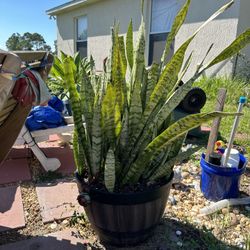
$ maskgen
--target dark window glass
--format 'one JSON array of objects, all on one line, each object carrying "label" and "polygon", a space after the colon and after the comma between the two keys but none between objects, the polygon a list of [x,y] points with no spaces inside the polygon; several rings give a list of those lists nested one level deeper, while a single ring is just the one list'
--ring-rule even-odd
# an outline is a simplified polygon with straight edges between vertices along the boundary
[{"label": "dark window glass", "polygon": [[77,51],[79,51],[80,55],[82,58],[87,57],[87,41],[80,41],[82,42],[77,42]]},{"label": "dark window glass", "polygon": [[167,36],[168,33],[163,33],[161,34],[150,34],[149,54],[149,64],[150,66],[153,62],[160,63],[161,57],[165,47]]},{"label": "dark window glass", "polygon": [[[169,33],[162,33],[160,34],[150,34],[149,54],[149,60],[148,65],[150,65],[154,62],[159,64],[161,60],[162,55],[164,51],[168,34]],[[167,61],[171,58],[174,52],[174,40],[170,48],[170,52],[167,58]]]}]

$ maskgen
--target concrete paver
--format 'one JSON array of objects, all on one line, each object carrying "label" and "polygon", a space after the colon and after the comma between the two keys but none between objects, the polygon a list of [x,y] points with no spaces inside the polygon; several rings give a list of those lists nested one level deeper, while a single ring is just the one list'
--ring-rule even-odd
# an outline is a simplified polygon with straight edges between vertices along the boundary
[{"label": "concrete paver", "polygon": [[63,182],[55,184],[43,184],[36,187],[36,190],[41,211],[42,219],[44,223],[49,222],[54,220],[63,219],[72,216],[75,211],[79,212],[83,212],[83,208],[79,205],[77,201],[78,191],[76,183],[70,182]]},{"label": "concrete paver", "polygon": [[4,184],[9,183],[23,181],[27,180],[31,180],[31,176],[28,164],[28,159],[26,158],[22,159],[8,159],[3,162],[0,166],[0,184]]},{"label": "concrete paver", "polygon": [[61,147],[58,144],[58,142],[45,142],[43,143],[39,143],[39,146],[46,155],[48,157],[54,158],[58,158],[61,163],[61,164],[60,168],[55,172],[58,172],[66,175],[69,174],[73,174],[76,168],[75,165],[74,160],[73,151],[69,146]]},{"label": "concrete paver", "polygon": [[43,236],[35,237],[31,239],[27,240],[20,241],[18,242],[0,246],[0,250],[28,250],[26,249],[33,250],[81,250],[88,249],[82,244],[84,244],[84,240],[78,238],[77,239],[75,230],[71,229],[66,229],[66,230],[58,232]]},{"label": "concrete paver", "polygon": [[24,227],[25,226],[25,222],[23,206],[20,187],[16,186],[10,186],[6,187],[1,187],[0,190],[0,195],[1,199],[0,206],[0,232],[12,229]]}]

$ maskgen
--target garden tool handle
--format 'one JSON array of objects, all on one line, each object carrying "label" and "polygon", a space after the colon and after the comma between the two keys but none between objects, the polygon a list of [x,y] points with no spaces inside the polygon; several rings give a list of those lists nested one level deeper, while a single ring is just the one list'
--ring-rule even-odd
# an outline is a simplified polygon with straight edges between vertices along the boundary
[{"label": "garden tool handle", "polygon": [[[231,133],[230,138],[228,144],[226,155],[222,164],[225,168],[226,167],[228,162],[229,158],[233,143],[236,132],[239,122],[240,116],[237,115],[235,118]],[[239,105],[238,108],[237,113],[241,113],[242,110],[244,105],[247,101],[247,98],[245,97],[240,97],[239,101]]]}]

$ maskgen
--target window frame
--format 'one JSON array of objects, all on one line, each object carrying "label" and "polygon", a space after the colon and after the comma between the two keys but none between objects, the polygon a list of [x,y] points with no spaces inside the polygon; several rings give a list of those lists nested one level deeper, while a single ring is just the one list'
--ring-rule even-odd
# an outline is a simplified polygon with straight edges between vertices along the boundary
[{"label": "window frame", "polygon": [[[170,32],[171,31],[164,30],[157,32],[151,31],[152,29],[153,10],[153,1],[155,0],[151,0],[150,3],[149,13],[150,19],[149,17],[149,22],[148,29],[149,27],[148,38],[148,66],[151,66],[154,61],[153,59],[154,57],[154,51],[151,51],[150,49],[152,46],[151,41],[151,37],[154,35],[166,35],[166,40],[167,38],[167,37]],[[171,47],[174,51],[174,41]]]},{"label": "window frame", "polygon": [[[80,53],[80,50],[78,50],[79,46],[79,44],[84,44],[85,47],[86,45],[86,56],[81,56],[83,57],[87,57],[88,55],[88,16],[86,15],[82,15],[75,18],[75,29],[76,33],[75,37],[76,35],[75,44],[75,51]],[[79,19],[81,19],[82,18],[86,18],[86,26],[87,26],[86,28],[87,32],[86,39],[83,39],[79,40],[78,37],[78,33]]]}]

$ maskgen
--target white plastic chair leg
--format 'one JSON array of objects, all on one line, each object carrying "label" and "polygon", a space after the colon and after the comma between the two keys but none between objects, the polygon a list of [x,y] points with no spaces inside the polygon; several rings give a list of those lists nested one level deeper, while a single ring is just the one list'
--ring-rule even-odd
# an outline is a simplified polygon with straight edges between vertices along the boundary
[{"label": "white plastic chair leg", "polygon": [[31,149],[43,167],[46,171],[54,171],[58,169],[61,165],[60,161],[56,158],[47,158],[40,148],[38,146],[34,140],[26,126],[23,126],[21,133],[20,133],[25,141]]}]

